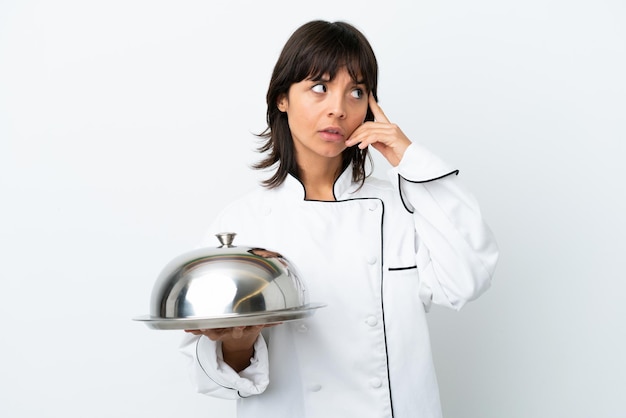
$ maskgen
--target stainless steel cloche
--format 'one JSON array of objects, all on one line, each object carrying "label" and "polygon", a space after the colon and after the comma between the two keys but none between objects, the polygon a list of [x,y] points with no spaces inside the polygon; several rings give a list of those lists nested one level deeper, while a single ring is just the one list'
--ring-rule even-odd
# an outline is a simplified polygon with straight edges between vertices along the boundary
[{"label": "stainless steel cloche", "polygon": [[235,233],[216,234],[222,245],[216,248],[201,248],[180,255],[167,264],[155,282],[150,300],[150,315],[134,318],[155,329],[203,329],[274,323],[299,319],[312,315],[316,309],[325,305],[308,303],[308,297],[305,287],[294,266],[279,253],[267,249],[233,245]]}]

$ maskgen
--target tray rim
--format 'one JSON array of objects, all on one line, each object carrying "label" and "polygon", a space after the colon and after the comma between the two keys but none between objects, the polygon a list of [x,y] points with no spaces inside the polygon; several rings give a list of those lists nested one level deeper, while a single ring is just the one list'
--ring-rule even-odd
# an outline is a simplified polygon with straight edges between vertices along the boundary
[{"label": "tray rim", "polygon": [[155,317],[150,315],[145,315],[132,318],[135,321],[142,322],[152,329],[172,330],[221,328],[237,326],[257,325],[291,321],[305,318],[315,313],[317,309],[327,306],[326,304],[316,303],[311,303],[298,307],[257,313],[243,314],[227,314],[208,317],[170,318]]}]

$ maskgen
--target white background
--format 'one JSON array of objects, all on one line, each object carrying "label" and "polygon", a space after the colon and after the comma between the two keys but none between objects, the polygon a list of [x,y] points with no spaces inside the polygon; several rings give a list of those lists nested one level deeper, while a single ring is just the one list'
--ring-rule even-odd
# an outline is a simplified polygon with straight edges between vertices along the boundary
[{"label": "white background", "polygon": [[[383,109],[407,134],[458,166],[462,177],[481,202],[486,219],[498,237],[502,254],[493,287],[485,296],[458,313],[435,309],[429,316],[445,414],[449,418],[626,417],[625,225],[626,5],[620,0],[433,1],[319,1],[300,4],[293,1],[0,1],[0,324],[0,417],[233,417],[234,404],[193,393],[179,349],[180,331],[153,331],[130,318],[146,313],[153,282],[166,261],[196,245],[222,204],[254,186],[261,174],[247,169],[257,158],[253,134],[264,129],[265,93],[272,67],[285,40],[300,24],[315,18],[348,20],[364,31],[377,53],[381,69],[379,95]],[[376,174],[383,175],[386,163],[376,160]]]}]

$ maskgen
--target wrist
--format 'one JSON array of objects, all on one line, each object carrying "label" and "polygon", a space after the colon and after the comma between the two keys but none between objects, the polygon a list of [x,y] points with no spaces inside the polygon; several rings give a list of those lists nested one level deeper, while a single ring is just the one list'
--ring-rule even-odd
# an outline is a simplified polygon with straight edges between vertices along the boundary
[{"label": "wrist", "polygon": [[224,362],[230,366],[234,370],[238,373],[245,369],[251,364],[251,360],[254,355],[254,346],[246,347],[237,346],[233,348],[228,347],[228,345],[222,344],[222,355]]}]

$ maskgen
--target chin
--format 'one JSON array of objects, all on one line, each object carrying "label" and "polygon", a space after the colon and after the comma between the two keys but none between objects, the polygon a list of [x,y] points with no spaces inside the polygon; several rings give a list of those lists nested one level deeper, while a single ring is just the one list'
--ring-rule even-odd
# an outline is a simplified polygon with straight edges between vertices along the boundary
[{"label": "chin", "polygon": [[323,150],[319,152],[320,155],[324,157],[331,158],[335,158],[340,157],[346,148],[345,146],[340,148],[336,147],[333,149]]}]

